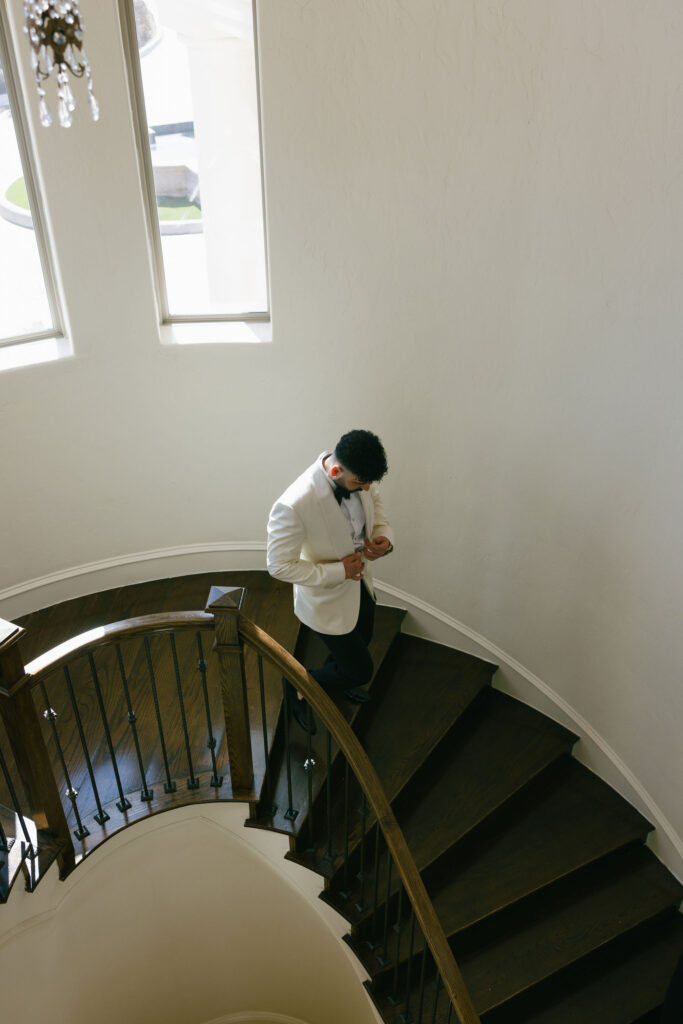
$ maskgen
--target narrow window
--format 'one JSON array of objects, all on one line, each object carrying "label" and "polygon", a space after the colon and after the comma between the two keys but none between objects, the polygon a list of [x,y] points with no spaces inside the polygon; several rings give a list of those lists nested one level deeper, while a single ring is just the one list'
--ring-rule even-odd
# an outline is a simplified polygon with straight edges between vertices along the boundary
[{"label": "narrow window", "polygon": [[28,137],[16,83],[18,78],[9,43],[9,33],[4,10],[0,4],[0,369],[58,357],[60,353],[57,340],[62,334],[42,212],[32,173]]},{"label": "narrow window", "polygon": [[161,320],[166,323],[209,320],[269,320],[254,18],[254,10],[246,3],[232,10],[221,4],[200,5],[120,0],[129,50],[129,63],[150,220]]}]

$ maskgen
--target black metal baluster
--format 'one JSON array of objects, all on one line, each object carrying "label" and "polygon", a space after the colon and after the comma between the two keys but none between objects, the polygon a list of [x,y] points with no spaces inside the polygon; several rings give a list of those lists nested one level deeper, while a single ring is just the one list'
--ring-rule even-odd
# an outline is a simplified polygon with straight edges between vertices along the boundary
[{"label": "black metal baluster", "polygon": [[127,708],[127,719],[131,727],[141,779],[141,789],[140,800],[147,803],[153,799],[153,791],[148,788],[146,781],[146,775],[140,747],[137,729],[137,716],[133,710],[130,695],[120,644],[116,643],[116,650],[118,662]]},{"label": "black metal baluster", "polygon": [[391,885],[393,860],[387,847],[387,879],[385,903],[384,922],[382,942],[382,954],[377,956],[377,961],[381,966],[385,966],[390,960],[388,950],[389,917],[390,907]]},{"label": "black metal baluster", "polygon": [[424,1002],[425,988],[425,981],[426,963],[428,947],[423,935],[424,944],[421,962],[419,989],[419,1000],[418,1005],[417,1024],[421,1024],[422,1020]]},{"label": "black metal baluster", "polygon": [[206,713],[209,741],[207,745],[211,754],[213,773],[210,780],[210,785],[214,788],[220,788],[223,782],[223,776],[218,776],[215,751],[216,749],[216,741],[213,734],[206,676],[207,672],[207,664],[203,656],[203,649],[199,630],[197,634],[198,662],[198,668],[201,675],[203,695]]},{"label": "black metal baluster", "polygon": [[166,779],[164,786],[164,791],[168,794],[176,792],[177,787],[175,782],[171,779],[168,759],[156,685],[150,646],[149,639],[146,635],[144,638],[144,647],[146,655],[156,717],[165,769]]},{"label": "black metal baluster", "polygon": [[66,794],[72,805],[77,827],[74,831],[75,836],[80,842],[90,834],[88,828],[82,822],[77,804],[78,791],[72,784],[56,725],[57,714],[50,704],[45,684],[41,680],[40,685],[45,705],[43,716],[50,724],[67,787]]},{"label": "black metal baluster", "polygon": [[290,735],[290,701],[288,689],[290,685],[287,680],[283,677],[284,715],[286,757],[286,768],[288,803],[288,807],[284,815],[287,820],[294,821],[299,813],[293,806],[291,764]]},{"label": "black metal baluster", "polygon": [[365,890],[365,825],[367,814],[367,798],[363,789],[360,809],[361,823],[360,854],[360,868],[357,877],[360,883],[360,888],[359,899],[355,906],[356,910],[360,913],[365,909],[365,902],[364,898]]},{"label": "black metal baluster", "polygon": [[263,671],[263,661],[262,656],[259,652],[257,656],[259,686],[262,722],[264,757],[264,782],[265,780],[264,790],[265,806],[262,804],[267,815],[272,818],[278,808],[274,805],[270,770],[267,727],[267,719],[265,701],[265,691]]},{"label": "black metal baluster", "polygon": [[106,740],[112,764],[120,799],[116,805],[120,812],[123,812],[132,806],[124,794],[109,726],[94,659],[92,652],[88,652],[88,657],[94,686],[99,709],[105,733]]},{"label": "black metal baluster", "polygon": [[401,883],[399,890],[397,910],[397,916],[394,928],[397,934],[394,968],[392,986],[392,992],[389,998],[390,1005],[395,1005],[399,1002],[398,995],[399,968],[400,962],[400,951],[402,935],[402,915],[403,893],[404,893],[403,884]]},{"label": "black metal baluster", "polygon": [[344,779],[344,851],[343,884],[344,888],[340,895],[346,900],[350,899],[349,879],[348,875],[349,851],[349,790],[350,770],[348,761],[345,758]]},{"label": "black metal baluster", "polygon": [[314,826],[313,789],[313,774],[316,764],[315,760],[312,755],[312,710],[309,703],[307,705],[307,719],[308,723],[307,740],[307,756],[303,766],[306,773],[307,781],[308,813],[307,820],[309,840],[309,845],[312,850],[315,846]]},{"label": "black metal baluster", "polygon": [[11,800],[28,848],[27,855],[31,858],[36,855],[37,850],[35,849],[27,828],[14,785],[1,749],[0,750],[0,769],[5,779]]},{"label": "black metal baluster", "polygon": [[199,788],[200,783],[198,778],[195,778],[191,754],[190,743],[183,697],[181,679],[177,655],[174,633],[170,631],[169,635],[171,647],[180,710],[190,779],[187,780],[187,788],[191,790]]},{"label": "black metal baluster", "polygon": [[326,787],[327,809],[327,848],[323,859],[329,862],[333,861],[332,846],[332,787],[331,772],[332,768],[331,761],[331,735],[328,729],[326,729]]},{"label": "black metal baluster", "polygon": [[437,972],[435,984],[435,994],[432,1015],[431,1024],[436,1024],[437,1011],[441,987],[441,977],[437,968]]},{"label": "black metal baluster", "polygon": [[414,908],[411,904],[409,952],[407,963],[405,996],[404,999],[405,1007],[403,1012],[399,1018],[402,1024],[412,1024],[413,1019],[410,1007],[411,985],[413,960],[415,925],[415,913]]},{"label": "black metal baluster", "polygon": [[451,1024],[452,1017],[453,1011],[453,1006],[451,1002],[449,1002],[449,1006],[446,1024]]},{"label": "black metal baluster", "polygon": [[64,672],[72,708],[73,709],[80,740],[97,807],[98,813],[93,816],[95,821],[102,826],[110,817],[104,810],[102,806],[86,741],[81,718],[76,699],[68,667],[64,665]]},{"label": "black metal baluster", "polygon": [[378,822],[375,827],[376,828],[374,858],[375,858],[375,869],[373,901],[371,924],[371,937],[367,941],[368,947],[372,950],[378,947],[379,943],[376,939],[376,920],[378,904],[379,872],[379,864],[380,830]]}]

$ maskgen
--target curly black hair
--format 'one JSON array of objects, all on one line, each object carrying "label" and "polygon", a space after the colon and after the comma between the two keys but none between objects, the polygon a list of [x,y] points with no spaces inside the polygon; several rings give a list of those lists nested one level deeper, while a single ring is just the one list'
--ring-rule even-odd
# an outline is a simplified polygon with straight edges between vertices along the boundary
[{"label": "curly black hair", "polygon": [[351,472],[363,483],[369,483],[378,481],[387,473],[388,465],[385,450],[379,438],[373,433],[367,430],[357,429],[348,432],[343,435],[335,447],[334,454],[343,467]]}]

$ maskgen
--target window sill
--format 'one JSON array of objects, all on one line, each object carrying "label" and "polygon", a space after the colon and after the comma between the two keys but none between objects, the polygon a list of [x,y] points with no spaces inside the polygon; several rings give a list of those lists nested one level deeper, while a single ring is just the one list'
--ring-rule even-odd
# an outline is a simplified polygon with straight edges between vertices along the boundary
[{"label": "window sill", "polygon": [[162,345],[230,344],[258,344],[272,342],[272,322],[240,321],[216,321],[214,322],[199,322],[162,324],[160,328],[160,337]]},{"label": "window sill", "polygon": [[60,360],[73,354],[71,345],[68,340],[63,337],[54,337],[0,347],[0,372],[13,369]]}]

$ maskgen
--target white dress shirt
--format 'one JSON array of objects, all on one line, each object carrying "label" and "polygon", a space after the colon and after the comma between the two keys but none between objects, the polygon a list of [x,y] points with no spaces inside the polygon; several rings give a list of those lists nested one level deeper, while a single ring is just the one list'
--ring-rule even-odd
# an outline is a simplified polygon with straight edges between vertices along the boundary
[{"label": "white dress shirt", "polygon": [[[362,551],[364,547],[366,538],[366,521],[365,512],[358,491],[352,491],[348,498],[344,497],[339,504],[348,522],[355,551]],[[333,490],[338,489],[334,479],[324,470]]]}]

